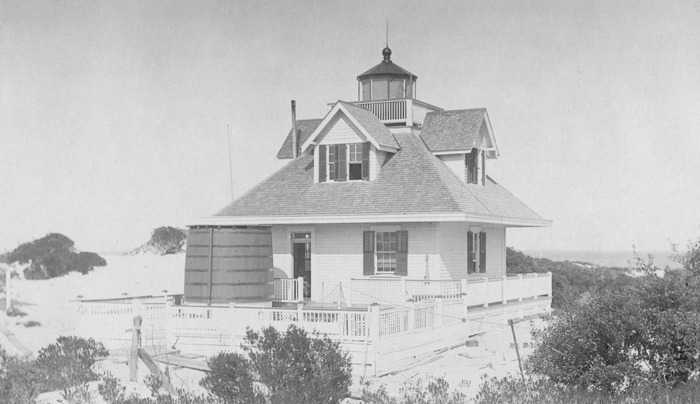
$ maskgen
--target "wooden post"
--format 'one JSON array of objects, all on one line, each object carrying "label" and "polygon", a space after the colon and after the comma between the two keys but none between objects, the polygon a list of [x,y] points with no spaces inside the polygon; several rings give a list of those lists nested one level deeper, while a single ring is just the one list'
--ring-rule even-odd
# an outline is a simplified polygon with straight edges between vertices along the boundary
[{"label": "wooden post", "polygon": [[546,290],[548,291],[547,296],[551,298],[552,296],[552,273],[551,271],[547,273],[548,275],[548,285]]},{"label": "wooden post", "polygon": [[514,329],[514,327],[513,320],[511,319],[507,321],[511,328],[517,357],[522,380],[525,385],[525,380],[523,371],[522,366],[521,358],[520,358],[518,345],[516,335]]},{"label": "wooden post", "polygon": [[373,376],[376,377],[377,375],[377,362],[378,350],[380,335],[380,318],[379,305],[373,302],[370,306],[370,317],[369,321],[370,325],[370,339],[372,343],[373,349]]},{"label": "wooden post", "polygon": [[507,280],[507,276],[505,275],[503,275],[501,280],[502,284],[502,304],[507,304],[507,298],[506,293],[507,289],[506,284]]},{"label": "wooden post", "polygon": [[467,279],[462,279],[461,282],[461,295],[463,303],[463,322],[467,322],[468,320],[468,295],[467,290],[468,284]]},{"label": "wooden post", "polygon": [[406,281],[405,277],[401,277],[400,280],[399,294],[401,295],[399,302],[396,303],[408,301],[409,300],[407,288]]},{"label": "wooden post", "polygon": [[129,363],[130,375],[130,381],[134,382],[138,382],[138,351],[141,346],[141,332],[142,316],[135,316],[133,319],[133,328],[127,330],[127,332],[132,332],[132,339]]},{"label": "wooden post", "polygon": [[297,301],[299,301],[303,302],[304,300],[304,279],[303,277],[299,277],[298,276],[296,284],[297,288],[296,294],[297,292]]},{"label": "wooden post", "polygon": [[521,302],[523,301],[523,294],[522,289],[524,284],[523,280],[523,276],[524,275],[520,274],[518,276],[518,284],[516,290],[518,290],[519,291],[518,296],[518,301]]}]

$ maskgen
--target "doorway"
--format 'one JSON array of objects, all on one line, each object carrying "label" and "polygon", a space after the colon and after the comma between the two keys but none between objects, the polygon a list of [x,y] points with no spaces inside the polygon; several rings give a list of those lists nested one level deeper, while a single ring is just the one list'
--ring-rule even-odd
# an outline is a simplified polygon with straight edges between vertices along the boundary
[{"label": "doorway", "polygon": [[304,280],[304,298],[311,298],[311,233],[292,233],[292,244],[293,264],[294,278],[302,277]]}]

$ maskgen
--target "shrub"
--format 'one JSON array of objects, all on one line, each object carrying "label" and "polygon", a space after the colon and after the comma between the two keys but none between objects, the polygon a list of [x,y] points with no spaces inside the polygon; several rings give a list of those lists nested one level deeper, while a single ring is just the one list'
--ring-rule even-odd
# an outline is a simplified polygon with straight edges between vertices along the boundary
[{"label": "shrub", "polygon": [[6,315],[10,317],[22,317],[27,316],[27,314],[19,309],[13,306],[6,310]]},{"label": "shrub", "polygon": [[25,322],[23,325],[27,328],[41,326],[41,323],[37,321],[30,320],[30,321]]},{"label": "shrub", "polygon": [[616,291],[606,290],[592,295],[590,302],[573,304],[570,309],[552,318],[545,329],[533,333],[535,349],[525,365],[531,372],[546,376],[553,382],[573,386],[616,392],[620,392],[636,385],[675,386],[686,382],[700,370],[700,274],[687,267],[685,271],[672,271],[667,269],[663,277],[656,276],[652,260],[638,259],[636,269],[641,276],[628,287]]},{"label": "shrub", "polygon": [[92,368],[97,359],[108,357],[108,352],[101,343],[97,342],[93,339],[85,339],[73,336],[62,336],[57,338],[56,342],[45,347],[40,350],[33,366],[38,375],[42,391],[50,391],[63,389],[77,384],[81,384],[91,381],[98,380],[99,376]]},{"label": "shrub", "polygon": [[311,337],[302,329],[291,324],[283,335],[272,327],[264,328],[259,334],[248,328],[244,348],[250,359],[251,368],[258,381],[264,386],[267,397],[271,404],[284,403],[337,403],[348,395],[352,379],[351,374],[351,365],[349,355],[341,350],[339,343],[316,334]]},{"label": "shrub", "polygon": [[367,404],[398,404],[399,402],[403,404],[459,404],[467,402],[467,398],[463,393],[456,391],[450,391],[449,384],[444,378],[435,378],[429,377],[427,380],[419,379],[408,384],[401,388],[401,394],[402,398],[400,401],[396,398],[390,397],[383,384],[374,390],[369,383],[363,383],[362,400]]},{"label": "shrub", "polygon": [[264,398],[261,393],[254,388],[250,364],[246,358],[236,353],[221,352],[215,356],[209,358],[207,362],[211,370],[200,382],[201,386],[206,388],[210,392],[230,404],[264,403]]},{"label": "shrub", "polygon": [[24,270],[24,274],[27,279],[46,279],[61,276],[71,271],[76,271],[85,274],[97,266],[106,266],[106,260],[95,253],[89,252],[74,252],[74,242],[63,234],[51,233],[44,237],[21,245],[4,257],[7,263],[17,262],[24,264],[31,262],[31,265]]},{"label": "shrub", "polygon": [[19,358],[8,355],[6,351],[0,347],[0,396],[9,403],[18,404],[34,404],[34,399],[40,392],[35,373],[32,367],[32,362],[25,358]]}]

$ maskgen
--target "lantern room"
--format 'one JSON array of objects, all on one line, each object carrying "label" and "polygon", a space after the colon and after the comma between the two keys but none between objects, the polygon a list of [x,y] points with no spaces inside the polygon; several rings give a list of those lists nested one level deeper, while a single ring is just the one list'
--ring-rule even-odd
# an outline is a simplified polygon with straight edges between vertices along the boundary
[{"label": "lantern room", "polygon": [[415,98],[417,77],[411,73],[392,62],[391,57],[392,51],[387,47],[382,50],[383,61],[357,77],[358,81],[358,101],[367,101],[396,99]]}]

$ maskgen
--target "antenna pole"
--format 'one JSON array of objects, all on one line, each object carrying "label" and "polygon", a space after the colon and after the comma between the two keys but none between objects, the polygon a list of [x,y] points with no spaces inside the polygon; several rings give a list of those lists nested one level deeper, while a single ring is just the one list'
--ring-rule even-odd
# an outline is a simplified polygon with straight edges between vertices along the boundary
[{"label": "antenna pole", "polygon": [[227,123],[227,129],[228,149],[229,155],[230,177],[230,182],[231,198],[232,202],[234,198],[233,187],[233,177],[232,166],[231,145],[231,140],[230,142],[231,132],[230,127]]},{"label": "antenna pole", "polygon": [[388,49],[388,39],[389,25],[388,20],[387,18],[386,27],[386,46]]}]

